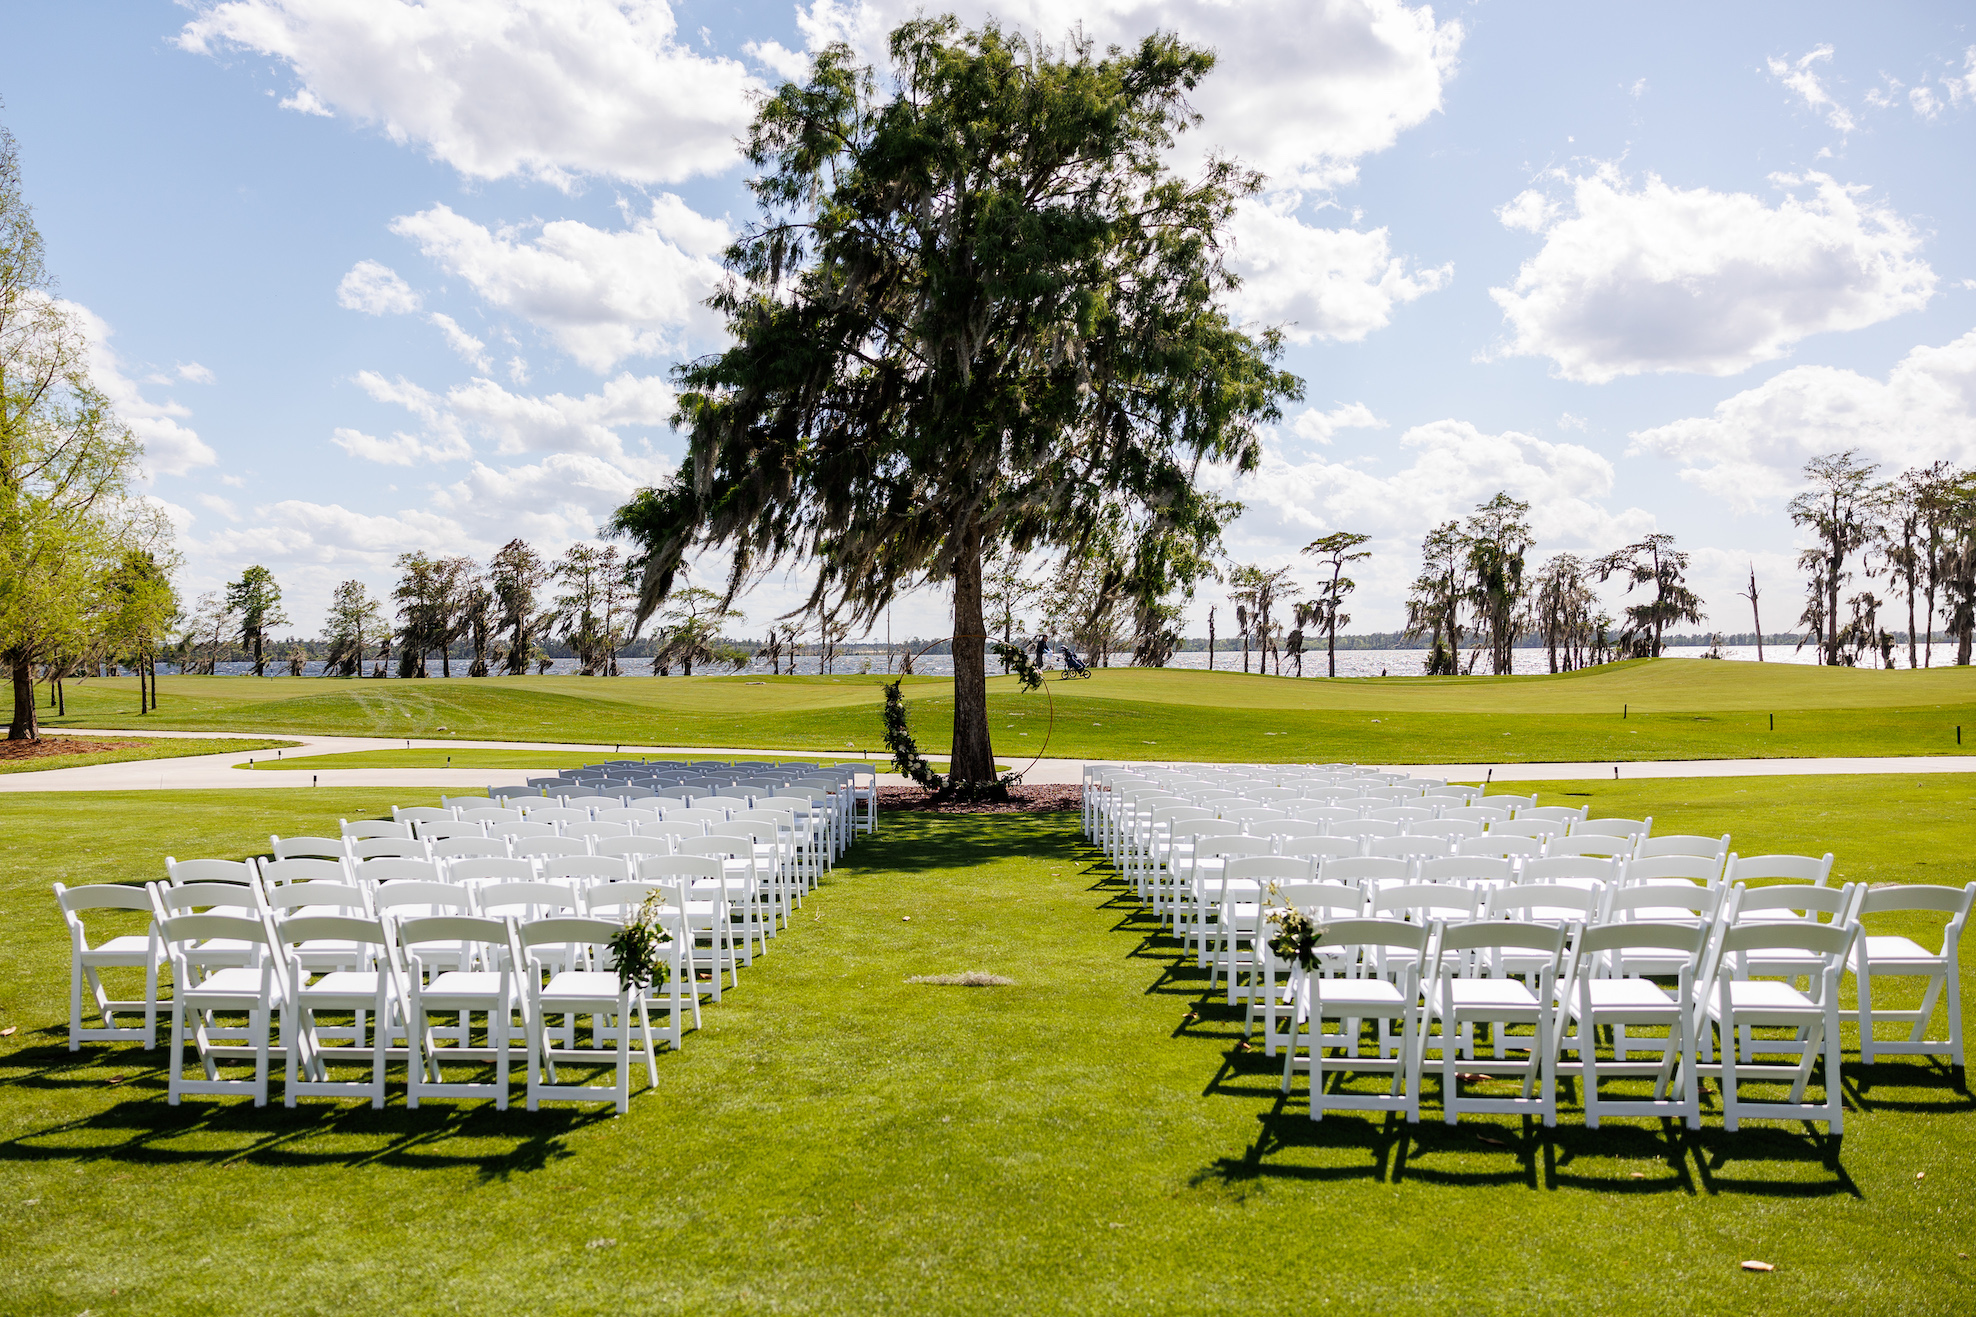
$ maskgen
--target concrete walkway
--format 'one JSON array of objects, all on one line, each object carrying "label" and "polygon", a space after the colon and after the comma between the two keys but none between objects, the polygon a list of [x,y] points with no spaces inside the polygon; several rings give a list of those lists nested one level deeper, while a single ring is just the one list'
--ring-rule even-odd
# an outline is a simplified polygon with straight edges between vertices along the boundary
[{"label": "concrete walkway", "polygon": [[[520,785],[548,770],[411,768],[258,771],[235,767],[275,755],[273,751],[135,761],[0,775],[0,792],[391,787],[471,794],[492,786]],[[1976,773],[1976,755],[1872,758],[1742,759],[1635,762],[1397,765],[1385,769],[1459,782],[1614,779],[1670,778],[1855,774]],[[816,755],[836,758],[828,752],[740,747],[599,746],[594,744],[317,736],[282,733],[131,732],[63,728],[62,733],[90,738],[209,739],[267,736],[302,743],[279,753],[286,760],[367,750],[414,749],[499,749],[588,753],[600,759],[634,756],[694,759]],[[1080,783],[1085,760],[1040,759],[1032,765],[1016,756],[1001,756],[1033,785]],[[880,773],[881,784],[902,785],[907,780],[897,774]]]}]

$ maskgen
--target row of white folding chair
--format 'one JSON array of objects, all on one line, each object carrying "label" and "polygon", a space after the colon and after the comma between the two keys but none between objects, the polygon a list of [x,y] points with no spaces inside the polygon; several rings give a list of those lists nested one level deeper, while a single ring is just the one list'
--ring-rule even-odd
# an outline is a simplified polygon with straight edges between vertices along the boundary
[{"label": "row of white folding chair", "polygon": [[[1314,1120],[1330,1107],[1397,1109],[1417,1120],[1420,1076],[1439,1019],[1444,1119],[1453,1124],[1464,1110],[1531,1113],[1556,1123],[1555,1079],[1560,1068],[1581,1072],[1589,1125],[1605,1114],[1679,1116],[1700,1125],[1698,1077],[1706,1068],[1721,1077],[1726,1128],[1752,1117],[1822,1121],[1842,1133],[1838,1038],[1838,985],[1855,932],[1853,891],[1795,887],[1761,910],[1828,911],[1832,922],[1796,916],[1738,918],[1737,907],[1752,894],[1741,888],[1719,924],[1613,923],[1574,926],[1556,921],[1480,920],[1453,923],[1368,919],[1338,921],[1326,934],[1344,977],[1293,970],[1292,1020],[1283,1085],[1297,1067],[1297,1028],[1338,1019],[1340,1034],[1306,1040]],[[1648,1042],[1660,1055],[1652,1063],[1596,1060],[1597,1030],[1627,1024],[1665,1027],[1668,1036]],[[1343,1051],[1335,1066],[1390,1075],[1389,1092],[1378,1096],[1325,1094],[1324,1055],[1326,1050]],[[1651,1073],[1657,1082],[1650,1101],[1614,1102],[1600,1096],[1601,1068],[1606,1076]],[[1463,1074],[1522,1078],[1523,1094],[1512,1099],[1466,1097],[1460,1090]],[[1738,1085],[1753,1078],[1786,1079],[1793,1085],[1787,1101],[1751,1103],[1739,1098]],[[1357,1058],[1359,1021],[1381,1019],[1375,1060]],[[1821,1050],[1824,1054],[1826,1099],[1814,1105],[1803,1100],[1805,1087]],[[1638,972],[1644,959],[1664,974],[1671,955],[1678,986],[1670,993]],[[1710,1068],[1700,1062],[1710,1026],[1722,1035],[1722,1060]],[[1752,1026],[1790,1026],[1793,1040],[1753,1042]],[[1473,1028],[1486,1024],[1496,1032],[1491,1057],[1479,1057]],[[1807,989],[1750,977],[1753,971],[1806,977]],[[1573,1043],[1580,1059],[1561,1063],[1556,1052]],[[1374,947],[1374,957],[1351,960],[1357,945]],[[1758,1054],[1792,1057],[1784,1064],[1757,1062]],[[1395,948],[1413,951],[1418,960],[1394,959]],[[1511,1026],[1529,1026],[1530,1035],[1509,1036]]]},{"label": "row of white folding chair", "polygon": [[[710,864],[726,876],[718,925],[731,925],[719,968],[738,974],[738,964],[751,964],[757,943],[765,953],[768,939],[787,926],[796,896],[790,883],[757,839],[746,836],[685,838],[675,850],[611,856],[571,856],[536,859],[470,857],[446,861],[383,857],[362,862],[304,858],[266,861],[167,860],[167,878],[172,888],[233,884],[268,893],[260,904],[293,905],[295,897],[282,895],[290,886],[310,882],[347,883],[377,895],[377,909],[418,900],[415,891],[450,889],[453,904],[470,904],[470,891],[490,884],[567,883],[581,891],[597,885],[689,872]],[[733,960],[731,933],[741,934],[740,961]],[[715,972],[714,995],[719,1000],[719,972]]]},{"label": "row of white folding chair", "polygon": [[[622,927],[616,919],[561,916],[526,921],[453,914],[395,920],[341,915],[304,915],[287,918],[184,914],[162,918],[158,929],[180,987],[171,1002],[172,1036],[167,1100],[175,1106],[187,1094],[251,1095],[256,1106],[266,1103],[272,1061],[286,1061],[285,1102],[292,1107],[301,1096],[368,1097],[375,1108],[384,1105],[387,1061],[400,1056],[407,1064],[408,1106],[428,1097],[493,1097],[498,1108],[507,1107],[513,1017],[523,1016],[529,1110],[545,1100],[610,1101],[627,1110],[633,1016],[638,1019],[650,1083],[657,1084],[649,1011],[655,1003],[670,1006],[669,1038],[676,1046],[685,1007],[678,985],[682,961],[675,955],[671,994],[625,987],[603,961],[609,940]],[[590,1064],[614,1062],[615,1082],[608,1088],[557,1082],[556,1061]],[[367,967],[318,972],[301,959],[300,948],[339,942]],[[492,1061],[495,1083],[446,1083],[442,1066],[449,1060]],[[368,1081],[331,1079],[330,1064],[370,1058]],[[216,946],[249,944],[259,953],[252,967],[214,958]],[[222,1079],[218,1063],[252,1058],[252,1080]],[[466,1025],[472,1013],[486,1016],[489,1047],[473,1048]],[[575,1047],[576,1019],[592,1016],[592,1048]],[[185,1078],[184,1046],[194,1044],[204,1079]],[[247,1029],[221,1033],[214,1021],[221,1015],[246,1015]],[[317,1018],[320,1013],[351,1014],[353,1026],[327,1028]],[[460,1018],[458,1027],[433,1027],[433,1013]],[[347,1048],[329,1045],[336,1035],[351,1038]],[[437,1045],[447,1033],[458,1040],[451,1048]],[[273,1038],[278,1014],[282,1041]],[[247,1035],[231,1046],[222,1038]]]}]

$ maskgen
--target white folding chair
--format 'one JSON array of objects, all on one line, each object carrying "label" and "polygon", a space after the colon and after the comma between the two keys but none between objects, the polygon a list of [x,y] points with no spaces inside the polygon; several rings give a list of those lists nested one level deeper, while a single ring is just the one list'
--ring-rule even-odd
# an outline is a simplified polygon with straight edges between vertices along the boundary
[{"label": "white folding chair", "polygon": [[[1295,1007],[1286,1048],[1282,1088],[1288,1093],[1295,1069],[1307,1069],[1310,1080],[1310,1119],[1319,1121],[1327,1110],[1398,1111],[1412,1124],[1419,1120],[1419,977],[1430,930],[1421,926],[1391,919],[1359,918],[1327,922],[1319,942],[1336,960],[1318,959],[1311,967],[1293,966],[1290,995]],[[1349,1092],[1341,1084],[1347,1073],[1387,1074],[1391,1080],[1385,1093]],[[1378,1023],[1377,1040],[1369,1055],[1361,1052],[1361,1028],[1366,1020]],[[1326,1065],[1340,1073],[1337,1088],[1327,1082]],[[1338,1032],[1325,1031],[1326,1020],[1338,1021]],[[1300,1061],[1298,1043],[1306,1053]]]},{"label": "white folding chair", "polygon": [[[1484,920],[1443,926],[1433,944],[1434,979],[1419,1042],[1422,1054],[1434,1044],[1430,1028],[1440,1022],[1441,1082],[1444,1119],[1454,1125],[1463,1112],[1540,1115],[1546,1128],[1556,1124],[1554,1013],[1567,932],[1564,926],[1501,920]],[[1522,1078],[1522,1092],[1516,1097],[1473,1097],[1462,1094],[1462,1075],[1469,1072]],[[1528,983],[1518,978],[1479,973],[1480,964],[1503,952],[1538,961]],[[1491,1055],[1483,1057],[1474,1026],[1487,1024],[1492,1030]],[[1533,1030],[1527,1037],[1509,1032],[1520,1025]],[[1526,1053],[1520,1062],[1508,1054],[1520,1050]]]},{"label": "white folding chair", "polygon": [[[1760,922],[1724,927],[1716,946],[1714,972],[1704,987],[1696,1028],[1713,1024],[1720,1035],[1719,1064],[1697,1068],[1720,1079],[1725,1131],[1736,1131],[1742,1120],[1759,1118],[1820,1122],[1835,1136],[1843,1133],[1838,987],[1856,927],[1798,920],[1786,922]],[[1808,992],[1785,980],[1738,978],[1736,962],[1783,958],[1798,962],[1815,957]],[[1742,1097],[1739,1086],[1752,1079],[1789,1081],[1789,1095],[1784,1101],[1751,1101]],[[1806,1091],[1822,1049],[1824,1102],[1806,1102]],[[1788,1029],[1793,1036],[1789,1040],[1763,1039],[1754,1031],[1765,1027]],[[1781,1053],[1795,1057],[1795,1063],[1758,1063],[1756,1056]]]},{"label": "white folding chair", "polygon": [[[591,948],[595,965],[606,961],[609,942],[620,926],[604,919],[562,917],[528,922],[515,927],[515,957],[521,972],[527,1005],[528,1049],[527,1109],[534,1112],[542,1101],[613,1101],[620,1115],[629,1109],[631,1021],[634,1008],[639,1019],[650,1085],[656,1086],[658,1079],[648,1012],[643,994],[621,981],[615,968],[549,970],[529,955],[535,947],[581,945]],[[553,1047],[547,1020],[552,1014],[566,1017],[572,1034],[578,1017],[591,1017],[595,1038],[615,1036],[615,1084],[609,1088],[560,1081],[557,1065],[597,1064],[605,1061],[600,1048]]]},{"label": "white folding chair", "polygon": [[[405,919],[395,926],[394,954],[407,986],[405,1031],[411,1048],[407,1063],[407,1108],[416,1109],[425,1098],[493,1098],[497,1111],[508,1108],[513,1017],[522,1004],[516,985],[511,921],[478,915],[446,914]],[[494,1065],[493,1081],[447,1080],[443,1067],[450,1060]],[[473,1046],[471,1025],[474,1015],[486,1016],[486,1047]],[[436,1028],[431,1019],[437,1013],[457,1022]]]},{"label": "white folding chair", "polygon": [[[1565,1008],[1575,1026],[1586,1126],[1595,1130],[1604,1116],[1682,1118],[1691,1129],[1701,1126],[1695,1033],[1692,1018],[1695,982],[1710,935],[1709,926],[1635,921],[1587,927],[1577,938],[1574,981],[1563,995]],[[1650,1050],[1658,1041],[1661,1058],[1652,1062],[1629,1062],[1618,1047],[1612,1061],[1600,1062],[1597,1055],[1599,1029],[1610,1027],[1616,1040],[1625,1038],[1633,1050]],[[1601,1095],[1601,1079],[1651,1076],[1654,1081],[1651,1098],[1609,1098]],[[1674,960],[1676,983],[1671,992],[1649,977],[1629,972],[1629,956],[1637,963],[1643,953],[1658,963]],[[1624,1033],[1630,1027],[1666,1029],[1664,1041]],[[1560,1030],[1558,1041],[1561,1049],[1574,1041]]]},{"label": "white folding chair", "polygon": [[[280,1007],[286,1064],[284,1105],[293,1109],[302,1096],[368,1097],[374,1110],[384,1108],[391,1009],[397,996],[389,961],[389,936],[381,920],[340,915],[297,915],[277,922],[277,941],[287,960],[288,992]],[[367,968],[332,968],[310,978],[324,945],[353,948],[352,958],[368,961]],[[333,1080],[329,1066],[367,1053],[371,1072],[367,1081]],[[350,1028],[319,1029],[317,1012],[351,1013],[354,1023]],[[329,1046],[324,1040],[333,1033],[351,1037],[348,1047]],[[367,1013],[370,1017],[369,1046],[365,1048]]]},{"label": "white folding chair", "polygon": [[347,839],[312,836],[283,837],[270,835],[270,850],[274,861],[301,859],[344,860],[348,855]]},{"label": "white folding chair", "polygon": [[[153,897],[144,887],[119,884],[91,884],[70,888],[57,881],[52,886],[71,937],[70,1010],[68,1050],[77,1052],[84,1041],[142,1041],[147,1050],[155,1046],[159,971],[166,957],[155,926]],[[119,910],[143,912],[146,932],[113,935],[92,944],[82,916],[85,912]],[[100,972],[112,968],[141,969],[144,977],[144,996],[140,999],[120,1000],[109,997]],[[102,1022],[100,1027],[85,1026],[84,992],[90,997]],[[118,1011],[143,1013],[143,1026],[120,1025],[115,1018]]]},{"label": "white folding chair", "polygon": [[1807,883],[1821,887],[1828,885],[1835,857],[1829,851],[1821,857],[1787,854],[1760,855],[1745,857],[1732,852],[1727,855],[1722,883],[1731,888],[1738,883],[1777,882]]},{"label": "white folding chair", "polygon": [[[1976,882],[1961,888],[1927,885],[1900,885],[1866,891],[1858,906],[1860,916],[1900,913],[1946,913],[1948,917],[1939,951],[1932,952],[1905,935],[1872,935],[1862,931],[1850,951],[1848,964],[1856,978],[1858,1009],[1841,1012],[1841,1018],[1857,1022],[1862,1063],[1873,1064],[1877,1055],[1947,1055],[1951,1064],[1967,1071],[1960,996],[1959,943],[1976,896]],[[1927,983],[1919,1008],[1897,1009],[1873,1005],[1874,979],[1919,978]],[[1926,1033],[1939,997],[1945,995],[1949,1036],[1946,1040],[1927,1040]],[[1906,1039],[1892,1041],[1876,1039],[1875,1027],[1882,1022],[1910,1025]]]},{"label": "white folding chair", "polygon": [[[169,1004],[172,1028],[168,1076],[168,1105],[177,1106],[185,1095],[251,1095],[254,1107],[266,1106],[275,1014],[285,1003],[284,971],[265,918],[207,914],[178,914],[159,919],[159,935],[172,965],[174,992]],[[246,1016],[246,1028],[226,1030],[228,1036],[244,1038],[245,1046],[221,1046],[213,1017],[221,1014]],[[254,1068],[252,1080],[221,1079],[218,1061],[251,1058]],[[218,962],[209,958],[215,948],[236,948],[244,944],[253,951],[252,964],[242,964],[234,955]],[[189,1039],[204,1073],[204,1079],[185,1079],[184,1050]]]}]

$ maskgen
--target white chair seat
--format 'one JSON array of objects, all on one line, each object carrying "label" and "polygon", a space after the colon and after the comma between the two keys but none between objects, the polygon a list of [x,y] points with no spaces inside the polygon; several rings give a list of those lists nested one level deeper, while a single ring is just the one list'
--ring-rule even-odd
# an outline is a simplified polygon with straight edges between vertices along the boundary
[{"label": "white chair seat", "polygon": [[141,966],[147,963],[152,950],[152,943],[148,935],[135,934],[110,937],[82,954],[85,962],[96,965],[118,967]]},{"label": "white chair seat", "polygon": [[298,1001],[318,1005],[330,999],[368,1002],[376,999],[380,975],[374,971],[334,971],[323,975],[314,982],[300,987],[296,994]]},{"label": "white chair seat", "polygon": [[1502,1008],[1538,1010],[1538,1001],[1525,984],[1519,980],[1506,978],[1459,978],[1451,980],[1450,986],[1455,1007],[1461,1010],[1490,1009]]},{"label": "white chair seat", "polygon": [[[1775,980],[1737,980],[1729,984],[1730,1008],[1736,1012],[1773,1010],[1817,1014],[1822,1009],[1801,991],[1789,983]],[[1717,1005],[1716,999],[1711,995],[1711,1007]]]},{"label": "white chair seat", "polygon": [[[1931,952],[1909,938],[1902,936],[1877,936],[1869,935],[1862,938],[1869,961],[1877,973],[1891,973],[1905,967],[1927,970],[1940,966],[1944,959],[1938,952]],[[1849,967],[1856,972],[1859,961],[1859,949],[1856,944],[1849,954]],[[135,939],[140,945],[143,939]]]},{"label": "white chair seat", "polygon": [[181,990],[178,995],[185,1000],[198,1003],[206,1009],[213,1009],[212,1003],[219,1001],[245,1000],[258,1003],[262,989],[262,969],[240,966],[222,968],[209,975],[195,986]]},{"label": "white chair seat", "polygon": [[1386,979],[1322,979],[1312,981],[1317,984],[1317,1001],[1323,1007],[1352,1006],[1404,1008],[1407,1004],[1396,985]]},{"label": "white chair seat", "polygon": [[1633,978],[1593,979],[1588,985],[1592,1005],[1595,1010],[1657,1008],[1676,1008],[1679,1004],[1666,990],[1646,979]]},{"label": "white chair seat", "polygon": [[478,1002],[497,1000],[501,997],[503,974],[493,971],[447,971],[436,976],[418,992],[423,1005],[429,1009],[446,1010],[452,1008],[442,1003],[471,1000]]},{"label": "white chair seat", "polygon": [[559,1004],[600,1003],[615,1004],[620,994],[619,976],[613,971],[564,971],[554,975],[540,992],[539,1000],[545,1008],[552,1008]]}]

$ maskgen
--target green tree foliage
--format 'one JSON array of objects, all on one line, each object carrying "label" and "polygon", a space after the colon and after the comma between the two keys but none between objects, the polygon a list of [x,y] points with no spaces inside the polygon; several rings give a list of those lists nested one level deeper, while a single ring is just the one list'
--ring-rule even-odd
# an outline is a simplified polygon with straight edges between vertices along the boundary
[{"label": "green tree foliage", "polygon": [[41,239],[24,195],[16,146],[11,134],[0,128],[0,658],[12,682],[14,703],[8,739],[39,739],[34,686],[39,666],[55,673],[97,645],[99,624],[118,609],[106,606],[104,591],[130,551],[164,552],[170,528],[156,512],[128,496],[142,448],[88,376],[85,339],[78,316],[53,296],[53,282],[44,265]]},{"label": "green tree foliage", "polygon": [[503,670],[512,676],[527,673],[531,658],[539,647],[539,630],[547,624],[537,601],[538,592],[548,582],[548,570],[540,556],[526,541],[516,537],[496,552],[488,566],[489,581],[494,594],[499,627],[509,633],[502,657]]},{"label": "green tree foliage", "polygon": [[1602,582],[1617,574],[1627,578],[1627,593],[1640,586],[1650,586],[1654,594],[1646,602],[1625,607],[1625,626],[1618,641],[1623,654],[1660,658],[1665,627],[1683,622],[1700,623],[1702,600],[1684,584],[1690,556],[1674,548],[1674,536],[1657,532],[1602,557],[1594,564]]},{"label": "green tree foliage", "polygon": [[1412,586],[1407,603],[1408,620],[1405,634],[1410,638],[1426,636],[1431,640],[1425,675],[1454,675],[1459,669],[1459,653],[1463,637],[1462,607],[1469,593],[1469,569],[1466,543],[1458,523],[1450,520],[1430,530],[1422,545],[1423,569]]},{"label": "green tree foliage", "polygon": [[660,617],[652,666],[654,675],[668,675],[672,667],[680,667],[684,676],[692,676],[694,665],[709,666],[724,664],[739,670],[750,658],[746,651],[720,641],[727,624],[743,620],[741,611],[729,607],[717,592],[699,587],[684,587],[673,590]]},{"label": "green tree foliage", "polygon": [[1878,465],[1861,461],[1853,450],[1812,458],[1803,469],[1810,488],[1793,498],[1787,508],[1794,524],[1811,529],[1819,543],[1800,554],[1800,565],[1809,578],[1809,601],[1801,621],[1822,633],[1821,658],[1829,666],[1842,664],[1840,591],[1853,574],[1850,562],[1876,537],[1880,498],[1873,480]]},{"label": "green tree foliage", "polygon": [[[1226,578],[1230,598],[1235,602],[1238,627],[1242,632],[1244,672],[1249,672],[1249,652],[1252,639],[1259,651],[1258,671],[1267,674],[1269,666],[1269,658],[1281,629],[1276,613],[1278,601],[1289,586],[1292,569],[1288,567],[1269,569],[1258,564],[1230,565]],[[1280,653],[1277,662],[1277,675],[1281,675]]]},{"label": "green tree foliage", "polygon": [[1602,660],[1602,633],[1611,623],[1597,608],[1597,601],[1588,583],[1591,568],[1576,555],[1560,552],[1546,561],[1533,581],[1532,602],[1536,631],[1545,644],[1551,673],[1572,671]]},{"label": "green tree foliage", "polygon": [[881,75],[840,44],[818,51],[810,75],[763,102],[745,144],[762,215],[726,253],[731,279],[713,299],[734,345],[678,371],[690,455],[676,482],[637,496],[611,522],[642,547],[641,622],[661,605],[689,552],[719,546],[733,555],[728,599],[757,572],[796,561],[817,565],[812,603],[850,627],[869,626],[899,591],[930,583],[952,588],[955,675],[953,776],[982,784],[995,779],[986,708],[982,557],[990,548],[1083,550],[1111,509],[1128,514],[1127,590],[1137,603],[1157,603],[1159,546],[1178,540],[1204,556],[1219,536],[1221,505],[1194,484],[1202,461],[1255,468],[1258,424],[1275,419],[1301,383],[1271,367],[1278,336],[1242,333],[1219,305],[1235,282],[1221,262],[1224,229],[1239,198],[1260,188],[1260,177],[1220,160],[1189,181],[1164,164],[1176,134],[1196,122],[1184,97],[1213,66],[1213,56],[1162,34],[1100,57],[1083,41],[1062,50],[941,17],[907,22],[890,36],[890,67]]},{"label": "green tree foliage", "polygon": [[1533,540],[1527,518],[1530,505],[1501,491],[1468,517],[1464,532],[1468,573],[1468,599],[1479,631],[1487,641],[1493,672],[1498,675],[1513,673],[1513,647],[1524,618],[1526,554]]},{"label": "green tree foliage", "polygon": [[105,650],[113,658],[129,664],[139,677],[140,714],[156,707],[156,660],[179,616],[179,600],[168,570],[153,550],[127,549],[108,574],[102,594],[104,612],[99,624]]},{"label": "green tree foliage", "polygon": [[362,580],[345,580],[336,587],[324,626],[327,647],[323,675],[361,676],[367,646],[374,644],[380,647],[380,660],[389,642],[389,624],[384,615],[380,601],[373,597]]},{"label": "green tree foliage", "polygon": [[1340,531],[1321,537],[1305,547],[1302,552],[1319,558],[1331,571],[1330,578],[1321,584],[1319,593],[1311,602],[1307,613],[1300,608],[1298,622],[1300,630],[1306,623],[1306,619],[1322,627],[1327,635],[1327,676],[1335,678],[1335,642],[1338,627],[1351,621],[1349,615],[1341,612],[1344,597],[1355,589],[1355,582],[1343,575],[1344,568],[1352,562],[1370,558],[1370,551],[1359,548],[1371,538],[1366,534]]},{"label": "green tree foliage", "polygon": [[227,611],[236,620],[240,644],[251,653],[255,677],[264,675],[263,645],[273,627],[290,624],[281,604],[282,592],[271,571],[264,566],[254,565],[246,568],[240,579],[227,585],[225,599]]},{"label": "green tree foliage", "polygon": [[572,545],[550,572],[564,592],[555,597],[552,616],[558,633],[574,650],[582,675],[606,675],[612,672],[616,643],[613,634],[612,604],[621,605],[625,565],[622,554],[613,546],[600,547],[580,542]]}]

